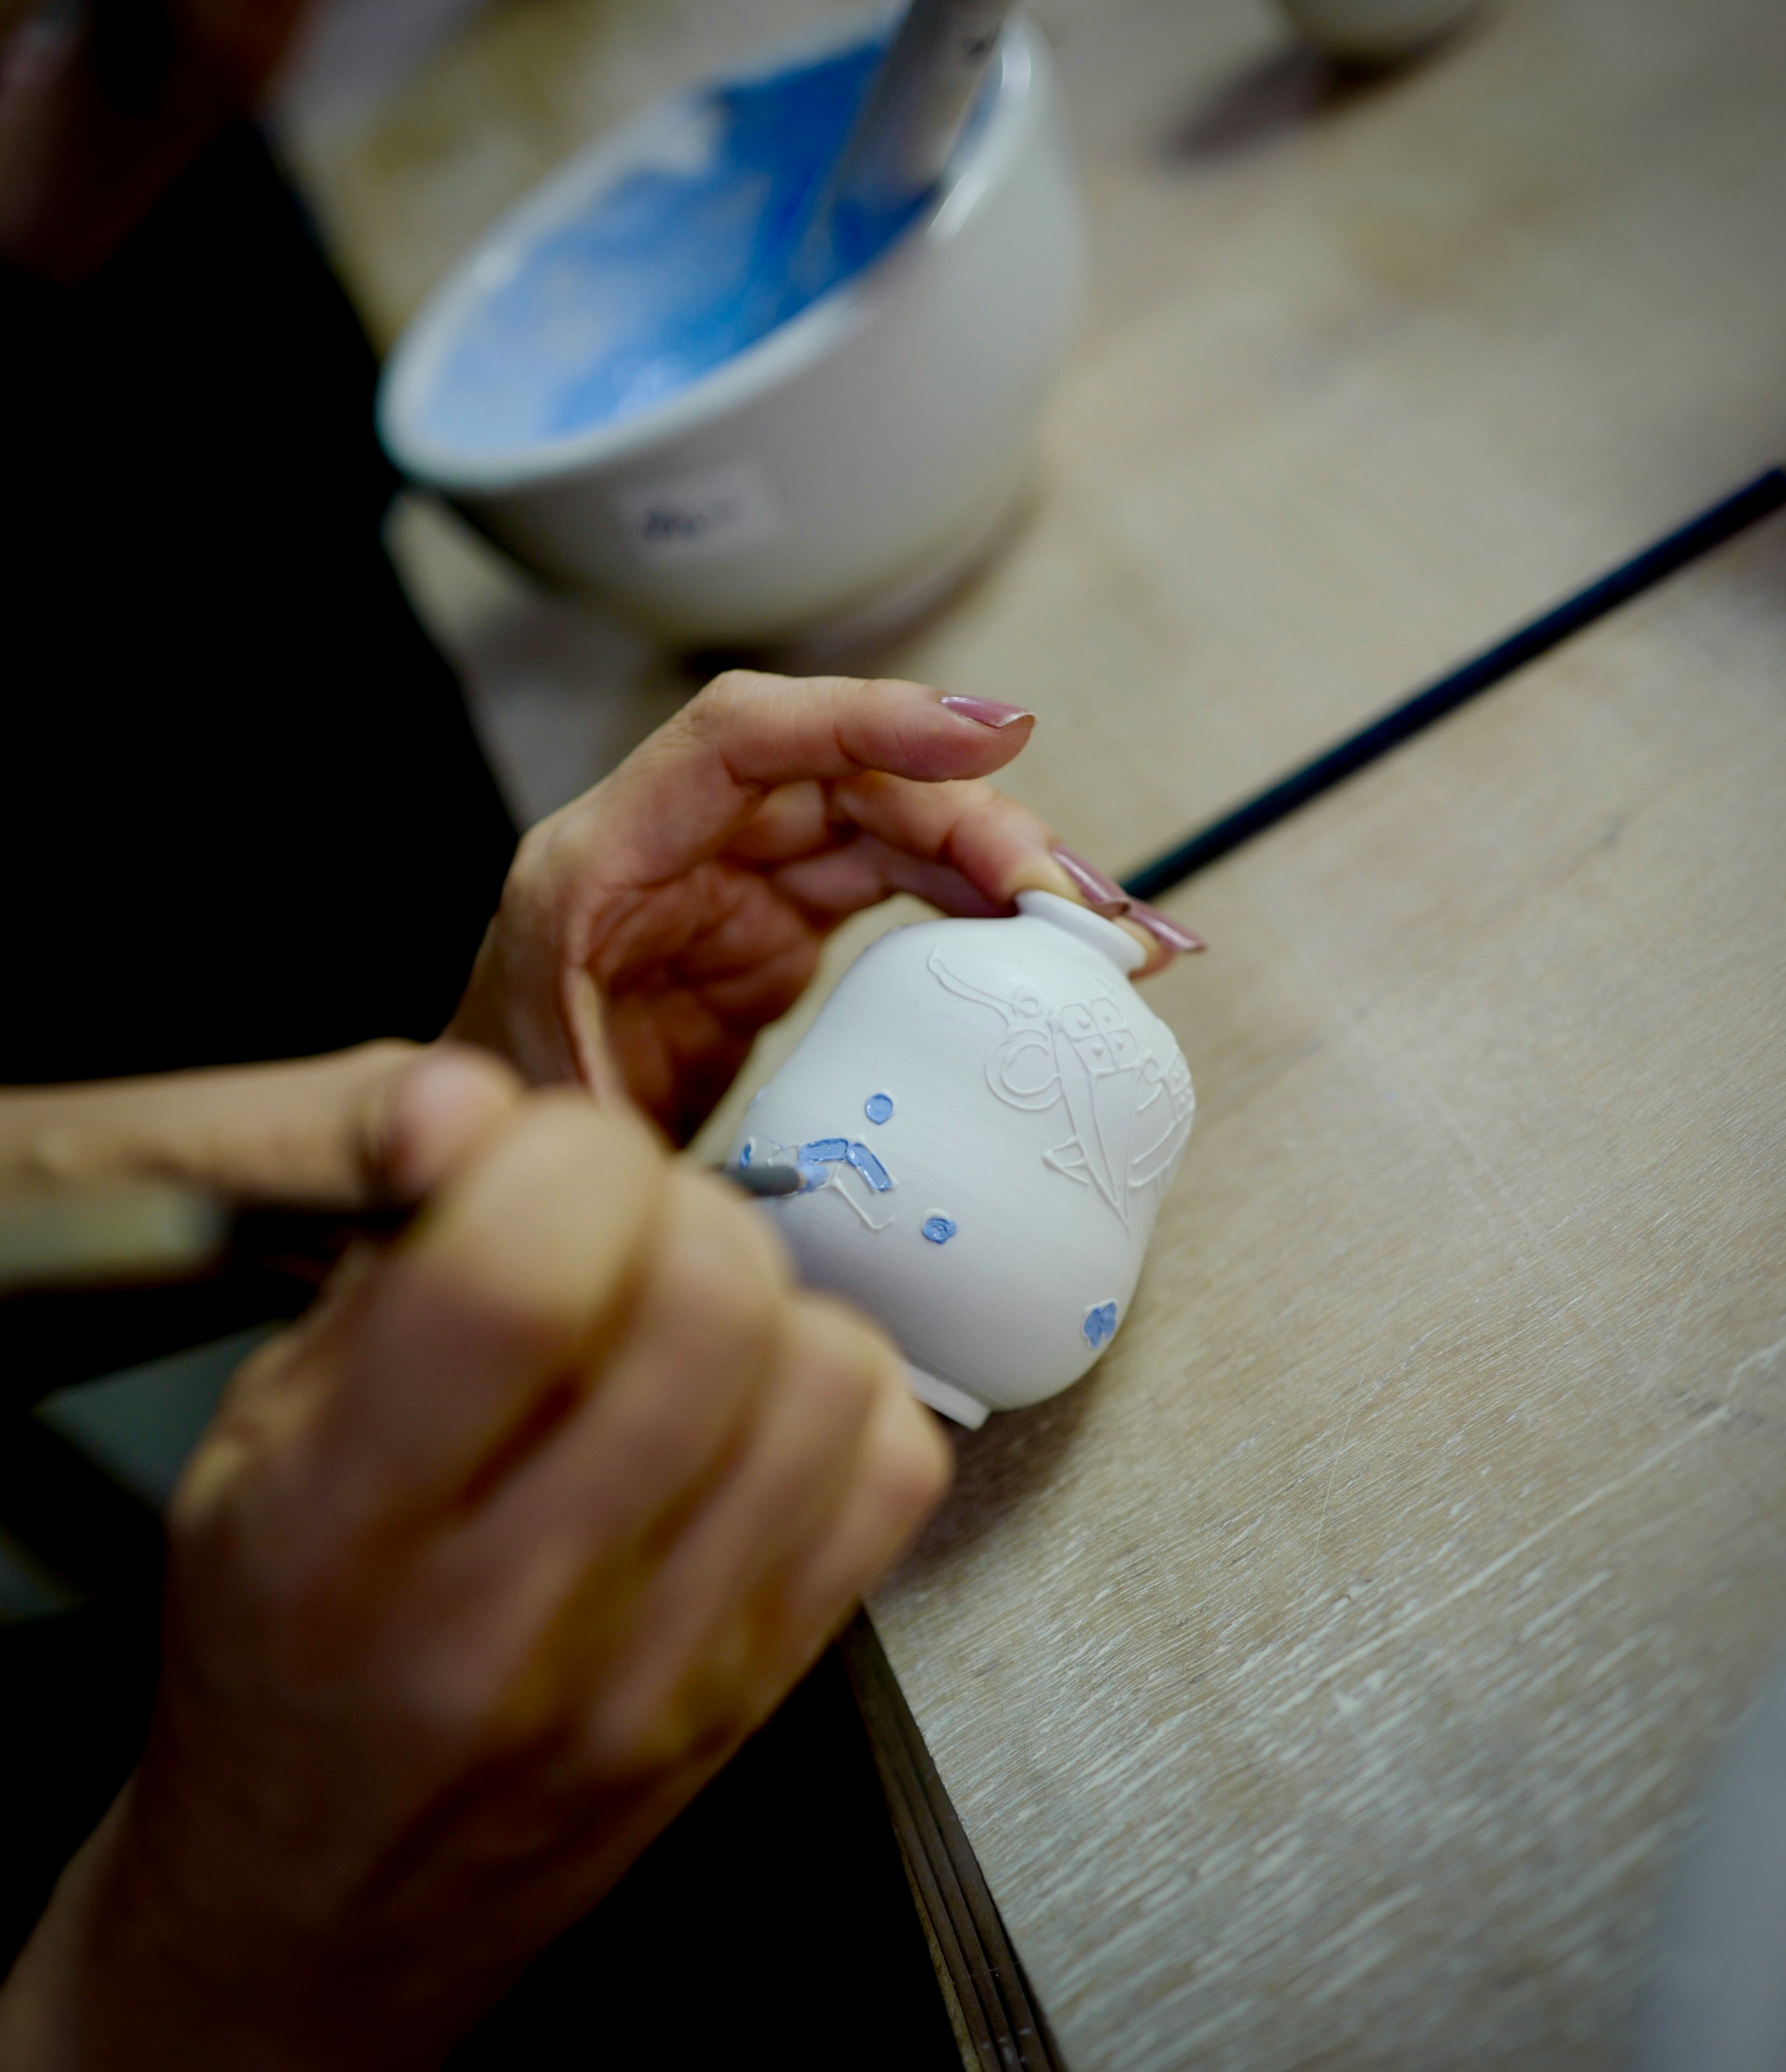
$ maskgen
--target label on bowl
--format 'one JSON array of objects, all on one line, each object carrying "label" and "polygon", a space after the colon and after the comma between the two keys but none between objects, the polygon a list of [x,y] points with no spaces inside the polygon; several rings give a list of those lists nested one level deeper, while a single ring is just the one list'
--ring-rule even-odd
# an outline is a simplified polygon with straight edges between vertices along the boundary
[{"label": "label on bowl", "polygon": [[783,516],[762,469],[753,461],[741,460],[634,484],[615,495],[612,508],[627,539],[641,559],[649,563],[684,565],[714,560],[778,539],[785,529]]}]

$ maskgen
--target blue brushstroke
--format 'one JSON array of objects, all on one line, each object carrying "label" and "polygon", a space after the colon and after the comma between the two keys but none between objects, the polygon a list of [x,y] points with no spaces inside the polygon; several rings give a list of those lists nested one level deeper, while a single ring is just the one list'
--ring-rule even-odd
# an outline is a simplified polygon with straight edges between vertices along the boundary
[{"label": "blue brushstroke", "polygon": [[922,1235],[929,1241],[939,1246],[946,1244],[957,1233],[958,1226],[955,1221],[945,1215],[935,1215],[926,1219],[922,1227]]},{"label": "blue brushstroke", "polygon": [[891,1096],[884,1092],[877,1092],[870,1096],[864,1104],[864,1113],[868,1121],[877,1125],[885,1124],[893,1114],[895,1105]]},{"label": "blue brushstroke", "polygon": [[1099,1349],[1115,1335],[1118,1321],[1118,1306],[1115,1301],[1111,1301],[1089,1309],[1086,1315],[1082,1328],[1086,1340],[1094,1350]]},{"label": "blue brushstroke", "polygon": [[887,1192],[895,1183],[880,1159],[863,1144],[840,1137],[811,1141],[799,1147],[795,1159],[808,1189],[824,1184],[826,1166],[847,1164],[860,1173],[874,1192]]},{"label": "blue brushstroke", "polygon": [[[889,212],[837,220],[815,268],[807,230],[824,176],[845,141],[884,46],[879,36],[767,77],[716,86],[689,99],[685,147],[626,174],[525,250],[514,273],[481,302],[454,342],[422,406],[428,431],[462,452],[490,451],[564,437],[640,413],[697,380],[876,259],[922,208],[922,195]],[[791,291],[787,285],[796,248],[802,253],[801,277]]]},{"label": "blue brushstroke", "polygon": [[873,1190],[885,1193],[892,1188],[893,1182],[879,1159],[860,1142],[852,1141],[848,1148],[847,1156],[849,1164],[860,1173]]},{"label": "blue brushstroke", "polygon": [[746,1141],[738,1157],[737,1162],[741,1170],[747,1168],[751,1165],[754,1147],[754,1139]]}]

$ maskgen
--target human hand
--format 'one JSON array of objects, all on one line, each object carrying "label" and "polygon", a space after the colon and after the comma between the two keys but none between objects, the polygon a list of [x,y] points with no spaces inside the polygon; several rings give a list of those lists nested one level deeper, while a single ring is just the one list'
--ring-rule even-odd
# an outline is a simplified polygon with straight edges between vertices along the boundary
[{"label": "human hand", "polygon": [[429,1161],[442,1155],[437,1138],[448,1117],[428,1115],[429,1089],[449,1083],[421,1068],[450,1046],[423,1046],[392,1038],[318,1058],[273,1064],[219,1068],[67,1086],[0,1089],[0,1196],[148,1182],[187,1187],[238,1204],[273,1204],[345,1213],[417,1200],[426,1184],[415,1132],[424,1127]]},{"label": "human hand", "polygon": [[565,1089],[524,1096],[491,1063],[464,1054],[433,1062],[406,1089],[396,1120],[419,1164],[441,1163],[445,1182],[392,1252],[354,1264],[310,1318],[244,1368],[172,1507],[162,1688],[141,1768],[68,1873],[0,2000],[0,2060],[8,2066],[385,2068],[433,2064],[535,1951],[582,1914],[788,1690],[942,1493],[949,1456],[884,1338],[838,1305],[798,1291],[766,1225],[715,1181],[668,1161],[635,1117]]},{"label": "human hand", "polygon": [[1033,714],[895,680],[790,680],[739,672],[721,676],[601,784],[534,828],[523,841],[450,1034],[505,1055],[532,1082],[580,1081],[599,1094],[626,1092],[680,1142],[690,1137],[734,1077],[758,1030],[791,1007],[813,975],[825,937],[844,918],[902,890],[955,915],[1002,915],[1021,889],[1050,890],[1130,922],[1154,970],[1197,941],[1063,848],[1039,818],[983,780],[1017,754],[1033,730]]}]

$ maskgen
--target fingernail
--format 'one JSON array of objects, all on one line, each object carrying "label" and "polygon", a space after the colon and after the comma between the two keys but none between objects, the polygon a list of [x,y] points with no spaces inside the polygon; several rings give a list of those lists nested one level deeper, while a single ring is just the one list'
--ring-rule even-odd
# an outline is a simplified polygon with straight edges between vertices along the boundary
[{"label": "fingernail", "polygon": [[1062,845],[1056,845],[1050,853],[1086,897],[1087,903],[1106,917],[1128,912],[1131,902],[1117,882]]},{"label": "fingernail", "polygon": [[1139,925],[1175,952],[1191,952],[1204,951],[1207,947],[1204,939],[1186,929],[1160,911],[1143,902],[1135,902],[1131,904],[1127,919]]},{"label": "fingernail", "polygon": [[943,708],[993,730],[1002,730],[1021,720],[1034,718],[1035,713],[1020,706],[983,698],[959,696],[945,696],[939,701]]}]

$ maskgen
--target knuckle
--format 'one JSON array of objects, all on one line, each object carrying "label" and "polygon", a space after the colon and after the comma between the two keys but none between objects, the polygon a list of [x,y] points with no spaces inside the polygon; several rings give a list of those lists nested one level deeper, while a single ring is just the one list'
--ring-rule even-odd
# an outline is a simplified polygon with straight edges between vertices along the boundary
[{"label": "knuckle", "polygon": [[508,1260],[478,1256],[462,1247],[453,1258],[404,1264],[393,1287],[391,1313],[375,1315],[359,1364],[383,1379],[431,1369],[467,1387],[492,1388],[549,1371],[573,1357],[589,1332],[595,1308],[584,1288],[565,1274],[532,1272]]},{"label": "knuckle", "polygon": [[600,1110],[581,1092],[554,1088],[529,1095],[499,1156],[503,1170],[477,1185],[451,1243],[434,1248],[424,1240],[408,1264],[409,1270],[429,1285],[434,1310],[499,1357],[548,1361],[570,1354],[630,1283],[659,1207],[665,1162],[642,1124],[626,1115]]},{"label": "knuckle", "polygon": [[946,1495],[954,1480],[955,1462],[954,1452],[934,1418],[915,1402],[912,1403],[909,1442],[897,1451],[897,1457],[886,1470],[894,1500],[918,1515],[927,1515]]},{"label": "knuckle", "polygon": [[945,1495],[955,1477],[955,1454],[939,1419],[913,1395],[902,1371],[896,1368],[883,1382],[889,1392],[867,1466],[867,1476],[896,1509],[918,1516],[926,1515]]},{"label": "knuckle", "polygon": [[900,1358],[890,1338],[877,1324],[845,1299],[822,1291],[800,1289],[794,1298],[795,1306],[816,1338],[872,1369],[883,1366],[897,1372]]},{"label": "knuckle", "polygon": [[763,698],[776,680],[762,672],[743,668],[730,668],[712,678],[687,709],[690,723],[702,728],[731,719],[741,708],[747,708]]},{"label": "knuckle", "polygon": [[535,824],[522,836],[511,860],[499,902],[499,911],[508,919],[526,912],[537,902],[544,889],[555,882],[556,857],[562,835],[557,816],[554,816]]},{"label": "knuckle", "polygon": [[946,1494],[953,1478],[953,1455],[938,1431],[914,1423],[898,1439],[880,1439],[865,1464],[857,1488],[857,1502],[877,1521],[892,1547],[902,1544],[934,1511]]},{"label": "knuckle", "polygon": [[786,1295],[786,1269],[762,1221],[728,1199],[717,1184],[689,1176],[679,1178],[672,1190],[656,1260],[657,1297],[675,1314],[693,1319],[705,1330],[762,1339],[774,1330]]},{"label": "knuckle", "polygon": [[823,1295],[802,1294],[794,1300],[794,1342],[790,1365],[795,1383],[815,1408],[821,1405],[860,1420],[867,1418],[887,1372],[897,1373],[897,1356],[881,1334],[844,1303]]}]

